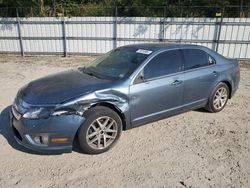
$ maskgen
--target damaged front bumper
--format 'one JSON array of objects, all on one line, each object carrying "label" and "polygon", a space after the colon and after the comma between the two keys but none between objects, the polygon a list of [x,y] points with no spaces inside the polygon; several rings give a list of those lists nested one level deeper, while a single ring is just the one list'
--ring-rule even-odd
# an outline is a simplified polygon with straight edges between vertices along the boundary
[{"label": "damaged front bumper", "polygon": [[85,118],[81,116],[75,114],[55,116],[50,116],[49,118],[33,119],[26,119],[18,115],[16,111],[12,108],[10,115],[10,125],[12,128],[16,141],[21,145],[32,150],[40,152],[71,152],[74,139],[78,128],[82,125],[85,120]]}]

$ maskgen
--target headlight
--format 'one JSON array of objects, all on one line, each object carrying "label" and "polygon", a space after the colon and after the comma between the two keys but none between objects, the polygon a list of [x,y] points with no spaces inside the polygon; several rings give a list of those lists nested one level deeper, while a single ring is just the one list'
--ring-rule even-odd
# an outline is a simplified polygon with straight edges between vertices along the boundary
[{"label": "headlight", "polygon": [[41,107],[36,107],[38,108],[33,108],[29,109],[26,113],[24,113],[23,117],[29,119],[45,118],[48,118],[52,112],[52,109],[49,109]]}]

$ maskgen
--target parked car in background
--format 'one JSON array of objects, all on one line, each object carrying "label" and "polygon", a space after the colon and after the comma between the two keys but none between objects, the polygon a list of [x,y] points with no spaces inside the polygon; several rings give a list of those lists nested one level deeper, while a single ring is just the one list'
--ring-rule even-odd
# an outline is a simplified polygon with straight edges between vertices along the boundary
[{"label": "parked car in background", "polygon": [[130,45],[117,48],[105,54],[86,66],[75,70],[70,70],[35,80],[26,85],[19,90],[12,107],[11,116],[11,124],[17,142],[24,146],[33,150],[46,152],[57,151],[71,151],[73,142],[76,138],[83,152],[91,154],[98,154],[106,151],[113,147],[119,138],[122,131],[177,114],[199,108],[204,108],[211,112],[219,112],[224,108],[227,102],[234,94],[238,87],[240,78],[240,70],[237,61],[225,58],[212,50],[202,46],[183,44],[172,44],[161,43],[157,44],[144,44]]}]

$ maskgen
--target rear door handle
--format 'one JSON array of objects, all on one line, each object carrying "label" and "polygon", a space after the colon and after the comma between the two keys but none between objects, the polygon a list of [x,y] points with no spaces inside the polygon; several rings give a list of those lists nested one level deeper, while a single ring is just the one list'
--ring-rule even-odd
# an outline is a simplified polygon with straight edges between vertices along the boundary
[{"label": "rear door handle", "polygon": [[171,85],[178,85],[182,83],[184,81],[179,80],[175,80]]}]

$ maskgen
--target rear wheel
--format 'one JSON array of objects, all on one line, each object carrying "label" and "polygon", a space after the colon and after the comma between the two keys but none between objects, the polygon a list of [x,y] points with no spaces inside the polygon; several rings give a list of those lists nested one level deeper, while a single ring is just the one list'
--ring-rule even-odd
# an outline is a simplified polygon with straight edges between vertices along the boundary
[{"label": "rear wheel", "polygon": [[85,114],[86,120],[78,132],[78,138],[79,144],[83,152],[90,154],[97,154],[102,153],[108,150],[115,145],[121,134],[122,126],[122,122],[118,114],[109,108],[100,106],[91,109]]},{"label": "rear wheel", "polygon": [[210,97],[209,101],[206,107],[207,110],[211,112],[218,112],[222,110],[225,106],[228,100],[229,96],[229,89],[227,85],[225,83],[221,82],[215,88],[213,92]]}]

